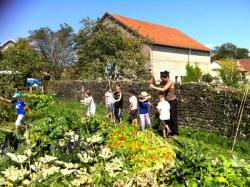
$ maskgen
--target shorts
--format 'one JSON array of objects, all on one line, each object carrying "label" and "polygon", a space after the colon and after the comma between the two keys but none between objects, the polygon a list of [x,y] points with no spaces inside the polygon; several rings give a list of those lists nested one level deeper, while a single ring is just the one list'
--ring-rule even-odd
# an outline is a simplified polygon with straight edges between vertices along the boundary
[{"label": "shorts", "polygon": [[120,120],[118,119],[122,118],[122,108],[118,107],[115,107],[114,109],[114,113],[117,120]]},{"label": "shorts", "polygon": [[170,124],[170,120],[160,120],[160,127],[161,129],[165,129],[167,125],[168,127]]},{"label": "shorts", "polygon": [[114,107],[112,103],[111,103],[107,105],[107,108],[109,112],[114,112]]},{"label": "shorts", "polygon": [[130,113],[130,120],[138,119],[137,118],[138,109],[133,109],[135,110],[131,110]]},{"label": "shorts", "polygon": [[18,126],[22,123],[26,124],[25,116],[23,114],[19,114],[16,120],[15,125]]}]

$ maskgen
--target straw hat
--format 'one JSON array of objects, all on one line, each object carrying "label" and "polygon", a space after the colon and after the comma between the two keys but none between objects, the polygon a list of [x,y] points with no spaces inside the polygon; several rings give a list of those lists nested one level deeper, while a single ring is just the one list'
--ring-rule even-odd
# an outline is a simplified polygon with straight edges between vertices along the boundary
[{"label": "straw hat", "polygon": [[139,94],[140,100],[141,102],[145,101],[151,98],[151,97],[146,91],[142,91],[140,95]]}]

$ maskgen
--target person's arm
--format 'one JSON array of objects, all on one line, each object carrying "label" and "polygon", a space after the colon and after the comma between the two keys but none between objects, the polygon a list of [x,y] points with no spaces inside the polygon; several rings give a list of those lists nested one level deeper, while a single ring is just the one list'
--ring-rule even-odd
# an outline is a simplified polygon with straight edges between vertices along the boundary
[{"label": "person's arm", "polygon": [[0,97],[0,101],[7,103],[12,103],[12,101],[1,96]]},{"label": "person's arm", "polygon": [[114,103],[119,102],[121,100],[122,96],[121,92],[120,94],[119,92],[119,96],[117,100],[114,100]]},{"label": "person's arm", "polygon": [[26,105],[25,108],[31,115],[32,113],[32,112],[30,108]]},{"label": "person's arm", "polygon": [[165,85],[164,87],[158,87],[152,84],[150,84],[150,88],[163,92],[169,89],[170,87],[171,89],[172,83],[173,85],[172,81],[170,81],[166,84]]},{"label": "person's arm", "polygon": [[108,107],[108,97],[105,93],[105,106]]}]

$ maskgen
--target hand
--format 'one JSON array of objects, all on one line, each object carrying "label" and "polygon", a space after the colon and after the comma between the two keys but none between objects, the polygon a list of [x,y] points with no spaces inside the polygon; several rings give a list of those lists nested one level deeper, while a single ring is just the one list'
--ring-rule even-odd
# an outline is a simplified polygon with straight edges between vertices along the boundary
[{"label": "hand", "polygon": [[150,87],[151,89],[155,88],[155,87],[151,82]]},{"label": "hand", "polygon": [[29,109],[29,114],[32,115],[32,111],[30,110]]},{"label": "hand", "polygon": [[0,95],[0,99],[2,102],[4,98],[1,96]]}]

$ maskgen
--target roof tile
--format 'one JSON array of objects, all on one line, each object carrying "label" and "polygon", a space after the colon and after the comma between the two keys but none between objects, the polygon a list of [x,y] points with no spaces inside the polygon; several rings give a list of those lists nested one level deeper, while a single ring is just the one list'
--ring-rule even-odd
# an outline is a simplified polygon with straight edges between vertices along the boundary
[{"label": "roof tile", "polygon": [[177,29],[148,22],[141,21],[114,14],[108,13],[107,13],[103,16],[110,16],[124,26],[136,31],[143,37],[147,37],[152,40],[156,44],[183,48],[194,49],[204,51],[210,51],[210,49],[205,46],[197,41],[191,38]]}]

